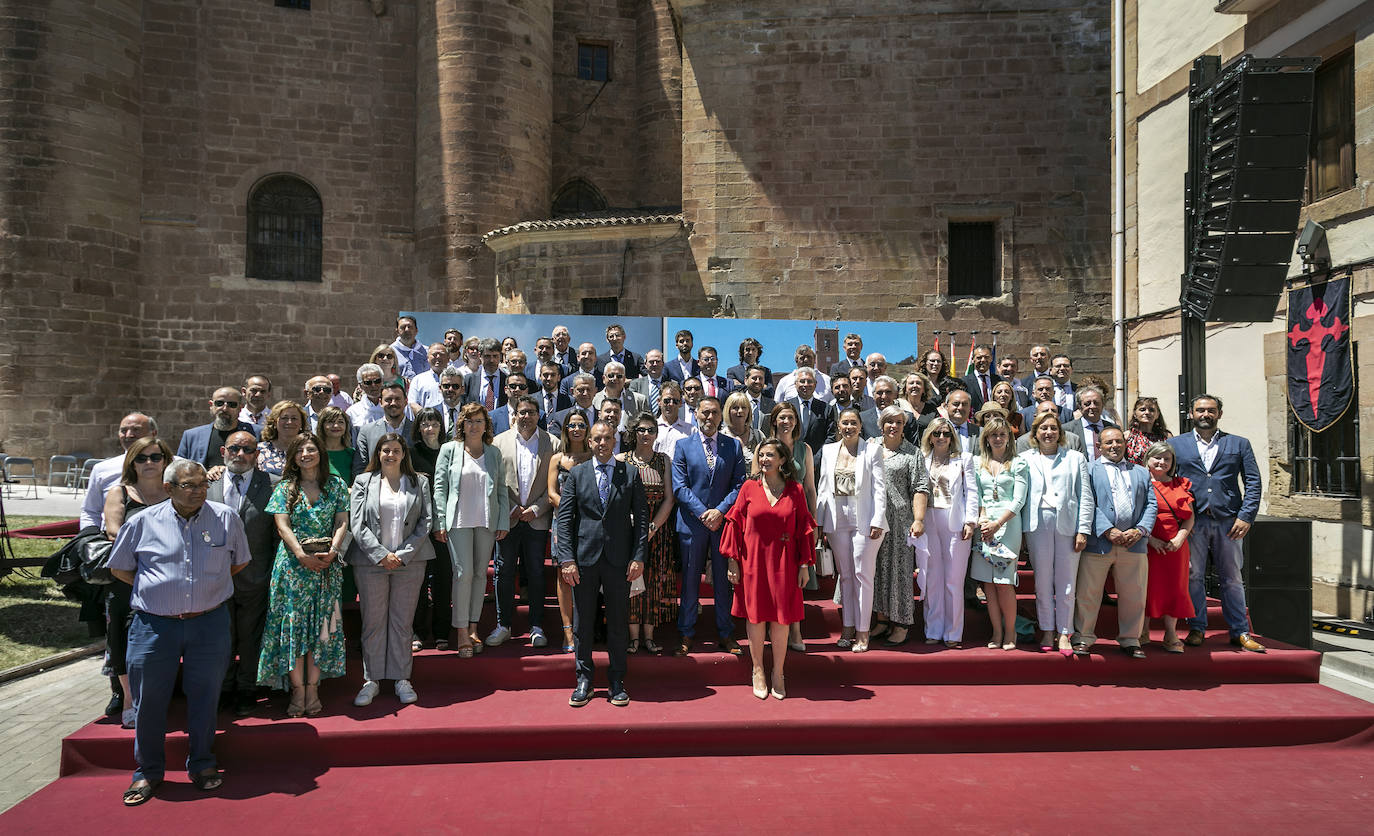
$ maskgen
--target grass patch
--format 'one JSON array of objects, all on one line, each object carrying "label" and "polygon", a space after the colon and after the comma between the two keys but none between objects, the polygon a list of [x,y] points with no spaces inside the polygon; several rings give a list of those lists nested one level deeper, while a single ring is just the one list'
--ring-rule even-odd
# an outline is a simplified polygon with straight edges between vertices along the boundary
[{"label": "grass patch", "polygon": [[[65,598],[52,580],[39,577],[39,568],[14,571],[0,580],[0,670],[9,668],[93,643],[86,625],[77,619],[80,608],[78,604]],[[61,539],[15,539],[9,541],[16,558],[46,557],[61,547],[65,541]],[[60,520],[65,518],[13,515],[6,518],[11,530]]]}]

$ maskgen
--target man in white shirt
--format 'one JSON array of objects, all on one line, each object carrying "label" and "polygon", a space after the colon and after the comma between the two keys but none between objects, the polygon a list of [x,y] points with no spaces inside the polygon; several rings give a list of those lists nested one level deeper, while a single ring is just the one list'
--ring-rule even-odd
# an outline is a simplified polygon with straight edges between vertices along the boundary
[{"label": "man in white shirt", "polygon": [[666,374],[664,355],[660,349],[651,349],[644,354],[645,373],[629,383],[628,388],[633,392],[643,397],[651,412],[657,416],[659,407],[659,398],[661,385],[673,379]]},{"label": "man in white shirt", "polygon": [[595,347],[592,343],[584,343],[578,346],[576,354],[576,365],[573,373],[565,376],[561,386],[565,394],[572,395],[573,381],[578,373],[585,373],[593,377],[593,392],[597,391],[602,385],[602,380],[597,368],[597,357]]},{"label": "man in white shirt", "polygon": [[443,343],[433,343],[428,350],[428,358],[429,368],[423,372],[412,377],[409,384],[408,397],[413,412],[431,406],[438,406],[442,401],[442,395],[439,386],[439,377],[450,362],[448,347]]},{"label": "man in white shirt", "polygon": [[350,394],[341,391],[341,379],[339,375],[334,373],[330,373],[325,376],[330,382],[333,389],[333,395],[329,404],[346,411],[353,403],[353,399]]},{"label": "man in white shirt", "polygon": [[324,409],[331,405],[333,386],[327,377],[323,375],[316,375],[307,380],[302,392],[308,424],[308,429],[313,432],[317,432],[318,415]]},{"label": "man in white shirt", "polygon": [[675,336],[675,346],[678,354],[670,361],[666,362],[666,374],[679,382],[698,375],[700,371],[697,362],[692,355],[694,336],[690,330],[682,329]]},{"label": "man in white shirt", "polygon": [[345,411],[355,432],[370,423],[381,418],[383,414],[380,398],[383,381],[383,373],[379,365],[368,363],[359,366],[356,375],[357,380],[362,389],[362,397]]},{"label": "man in white shirt", "polygon": [[576,366],[574,358],[570,353],[571,341],[570,331],[566,326],[558,325],[552,330],[552,337],[554,344],[553,360],[560,365],[563,377],[571,376]]},{"label": "man in white shirt", "polygon": [[671,460],[677,442],[692,435],[695,431],[694,425],[681,417],[682,413],[683,399],[681,388],[675,381],[666,381],[660,389],[658,425],[659,433],[654,445],[655,450],[663,453]]},{"label": "man in white shirt", "polygon": [[458,430],[460,422],[459,415],[464,402],[468,381],[457,367],[450,365],[440,375],[441,402],[435,408],[441,412],[445,426],[444,439],[459,438]]},{"label": "man in white shirt", "polygon": [[1103,415],[1104,395],[1097,387],[1086,386],[1078,389],[1076,393],[1076,400],[1081,413],[1081,418],[1069,422],[1063,425],[1063,430],[1077,434],[1082,438],[1089,464],[1102,456],[1100,437],[1103,430],[1111,424],[1105,420]]},{"label": "man in white shirt", "polygon": [[547,336],[541,336],[536,340],[535,349],[535,358],[527,365],[526,374],[532,379],[539,379],[539,370],[543,363],[554,362],[555,346],[553,339]]},{"label": "man in white shirt", "polygon": [[126,451],[140,438],[157,436],[157,425],[153,418],[143,413],[135,412],[124,416],[118,427],[117,440],[122,452],[94,465],[89,475],[88,486],[80,514],[80,527],[103,526],[103,511],[106,494],[121,478]]},{"label": "man in white shirt", "polygon": [[809,368],[813,370],[815,381],[815,388],[812,396],[829,404],[833,399],[830,390],[830,377],[824,373],[815,368],[815,350],[804,344],[798,346],[794,354],[795,369],[778,380],[774,387],[773,399],[779,403],[798,397],[795,379],[798,369]]},{"label": "man in white shirt", "polygon": [[542,626],[545,595],[544,560],[552,517],[552,504],[547,494],[549,463],[559,444],[549,434],[538,427],[539,407],[535,397],[513,394],[516,420],[511,429],[495,437],[493,444],[501,453],[511,511],[509,532],[497,545],[494,584],[498,625],[484,642],[497,647],[512,637],[514,623],[517,568],[523,567],[529,616],[529,642],[532,647],[544,647],[548,643]]},{"label": "man in white shirt", "polygon": [[697,425],[695,412],[698,404],[704,396],[702,381],[696,377],[692,377],[683,382],[682,387],[683,405],[680,420],[695,429]]},{"label": "man in white shirt", "polygon": [[1075,387],[1071,380],[1072,366],[1070,358],[1062,353],[1052,357],[1049,373],[1054,382],[1055,388],[1055,399],[1057,404],[1070,410],[1074,410],[1074,399]]},{"label": "man in white shirt", "polygon": [[[623,428],[624,422],[624,416],[621,402],[617,400],[605,400],[597,409],[597,421],[613,427]],[[618,455],[625,450],[623,429],[617,429],[615,436],[615,444],[614,453]]]},{"label": "man in white shirt", "polygon": [[244,404],[239,413],[239,420],[253,425],[256,432],[260,433],[270,409],[272,386],[270,379],[264,375],[257,374],[246,378],[241,388],[241,394],[244,399]]}]

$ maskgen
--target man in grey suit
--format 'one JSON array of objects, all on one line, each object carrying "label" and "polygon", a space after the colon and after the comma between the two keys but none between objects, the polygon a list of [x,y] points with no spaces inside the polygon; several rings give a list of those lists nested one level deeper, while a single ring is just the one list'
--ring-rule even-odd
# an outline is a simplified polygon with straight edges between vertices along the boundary
[{"label": "man in grey suit", "polygon": [[[667,375],[662,351],[658,349],[651,349],[644,354],[645,373],[631,381],[627,387],[630,391],[643,397],[649,409],[655,417],[659,417],[660,387],[672,378]],[[635,413],[627,413],[632,417]]]},{"label": "man in grey suit", "polygon": [[1065,432],[1072,432],[1082,438],[1089,465],[1101,457],[1100,437],[1103,430],[1111,424],[1103,420],[1104,393],[1095,386],[1083,386],[1076,389],[1075,396],[1082,417],[1068,422],[1064,426]]},{"label": "man in grey suit", "polygon": [[548,542],[553,510],[547,491],[550,459],[559,446],[548,433],[538,427],[539,412],[538,401],[530,395],[514,396],[517,423],[509,430],[495,437],[493,444],[501,453],[511,510],[510,528],[505,538],[498,542],[495,564],[495,587],[497,626],[484,642],[489,646],[499,646],[511,637],[515,612],[515,586],[517,569],[523,567],[530,624],[529,639],[531,647],[545,647],[547,640],[542,625],[545,596],[544,579],[544,557]]},{"label": "man in grey suit", "polygon": [[[871,384],[874,406],[860,413],[861,427],[861,437],[866,440],[871,439],[881,439],[882,434],[880,416],[882,411],[896,402],[898,391],[896,380],[886,375],[879,375]],[[913,443],[918,443],[918,421],[908,420],[904,426],[904,437]]]},{"label": "man in grey suit", "polygon": [[591,426],[592,458],[572,468],[557,512],[557,555],[562,579],[573,587],[576,670],[577,683],[568,703],[575,708],[586,705],[591,700],[593,669],[592,646],[598,594],[604,594],[609,662],[609,701],[616,706],[628,705],[629,697],[624,685],[629,634],[628,615],[631,583],[642,575],[647,552],[649,516],[645,491],[636,469],[613,457],[616,430],[602,421]]},{"label": "man in grey suit", "polygon": [[226,469],[224,476],[210,485],[206,499],[227,506],[237,513],[242,522],[251,558],[250,564],[233,576],[233,596],[227,601],[232,635],[230,666],[224,678],[222,702],[232,700],[235,714],[241,717],[249,716],[256,706],[259,692],[257,681],[258,662],[268,603],[268,588],[278,540],[274,517],[266,508],[272,492],[274,479],[256,466],[258,455],[258,440],[251,432],[239,431],[229,436],[221,451]]},{"label": "man in grey suit", "polygon": [[918,422],[918,437],[923,438],[926,429],[933,419],[943,413],[953,425],[959,436],[961,450],[977,451],[980,428],[971,422],[971,395],[963,389],[953,389],[946,395],[942,409],[922,417]]},{"label": "man in grey suit", "polygon": [[365,470],[377,441],[387,432],[397,432],[404,438],[410,438],[412,421],[406,413],[407,399],[405,387],[393,382],[383,386],[381,394],[381,404],[383,411],[383,417],[366,425],[358,432],[355,447],[352,475],[354,479]]},{"label": "man in grey suit", "polygon": [[[601,369],[605,388],[593,397],[592,406],[599,411],[607,400],[620,401],[623,416],[636,415],[649,409],[649,404],[644,397],[628,387],[626,366],[616,361],[610,361]],[[624,430],[623,424],[617,430]]]}]

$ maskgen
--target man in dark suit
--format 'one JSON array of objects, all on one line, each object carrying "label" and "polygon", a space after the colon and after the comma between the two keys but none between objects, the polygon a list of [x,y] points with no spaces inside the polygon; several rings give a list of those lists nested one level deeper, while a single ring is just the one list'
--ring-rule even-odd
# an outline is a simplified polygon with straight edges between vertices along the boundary
[{"label": "man in dark suit", "polygon": [[699,378],[703,386],[703,397],[716,397],[722,402],[731,390],[728,381],[723,377],[716,374],[718,362],[718,355],[716,349],[711,346],[703,346],[698,351]]},{"label": "man in dark suit", "polygon": [[614,458],[616,429],[600,421],[591,427],[592,458],[572,468],[557,513],[557,554],[562,579],[573,587],[576,685],[568,703],[575,708],[586,705],[592,697],[593,658],[592,649],[598,595],[604,595],[609,663],[609,700],[613,706],[626,706],[630,700],[624,684],[629,637],[628,616],[631,583],[642,575],[647,552],[649,517],[645,491],[637,470]]},{"label": "man in dark suit", "polygon": [[593,382],[593,395],[603,386],[602,369],[597,360],[597,356],[594,345],[590,343],[584,343],[578,346],[576,354],[576,364],[573,371],[564,375],[560,389],[571,397],[571,391],[573,380],[578,373],[586,373],[592,376]]},{"label": "man in dark suit", "polygon": [[479,341],[481,367],[470,375],[466,402],[474,402],[484,405],[490,414],[497,406],[505,406],[507,399],[504,390],[507,373],[501,366],[502,358],[499,341],[494,338],[484,338]]},{"label": "man in dark suit", "polygon": [[752,412],[751,421],[751,426],[766,435],[771,435],[772,430],[769,424],[771,412],[775,404],[773,400],[764,395],[766,379],[763,367],[756,365],[750,365],[744,377],[744,392],[750,400]]},{"label": "man in dark suit", "polygon": [[466,400],[467,388],[473,379],[469,377],[465,378],[457,367],[450,365],[440,374],[440,389],[442,402],[434,407],[440,411],[444,421],[444,439],[460,438],[459,427],[460,420],[458,416]]},{"label": "man in dark suit", "polygon": [[[861,437],[865,439],[882,439],[881,414],[884,409],[895,404],[898,394],[897,381],[886,375],[880,375],[871,384],[874,406],[860,412],[861,430]],[[908,418],[903,427],[903,435],[909,441],[916,443],[918,438],[918,421],[914,418]]]},{"label": "man in dark suit", "polygon": [[242,395],[237,387],[224,386],[216,389],[208,403],[212,410],[213,422],[186,430],[181,436],[176,455],[199,463],[208,468],[224,464],[221,451],[228,437],[239,430],[254,433],[253,425],[238,419]]},{"label": "man in dark suit", "polygon": [[816,468],[819,468],[819,458],[824,445],[835,440],[836,436],[835,415],[827,404],[814,396],[816,384],[816,370],[810,367],[802,367],[793,372],[797,396],[788,401],[798,408],[799,418],[799,426],[798,437],[811,447]]},{"label": "man in dark suit", "polygon": [[1009,382],[1012,386],[1017,410],[1030,406],[1031,400],[1029,388],[1025,382],[1017,377],[1018,362],[1016,358],[1008,355],[998,360],[998,366],[997,371],[1002,380]]},{"label": "man in dark suit", "polygon": [[726,562],[719,550],[724,517],[736,500],[745,475],[744,457],[738,441],[718,432],[722,416],[720,401],[713,397],[702,397],[696,409],[698,433],[678,442],[674,450],[671,482],[677,509],[677,527],[683,563],[680,610],[677,624],[682,641],[675,654],[684,657],[691,652],[695,636],[701,574],[707,560],[711,562],[715,604],[715,620],[721,649],[738,657],[742,649],[733,638],[732,587],[728,580]]},{"label": "man in dark suit", "polygon": [[847,376],[851,369],[865,366],[865,362],[862,354],[863,342],[861,337],[853,332],[845,336],[844,341],[845,356],[830,366],[829,373],[831,378]]},{"label": "man in dark suit", "polygon": [[690,330],[683,329],[678,331],[675,336],[676,356],[665,363],[665,372],[667,376],[681,383],[690,377],[697,377],[700,373],[700,368],[692,353],[694,338]]},{"label": "man in dark suit", "polygon": [[235,715],[243,717],[250,715],[258,700],[257,670],[268,603],[268,590],[278,539],[274,515],[265,511],[273,489],[273,477],[256,467],[258,456],[258,440],[249,432],[238,431],[230,435],[221,451],[226,470],[222,478],[209,485],[207,500],[229,506],[242,522],[251,558],[249,565],[233,576],[233,595],[227,602],[232,633],[230,665],[222,685],[224,698],[232,699]]},{"label": "man in dark suit", "polygon": [[381,397],[383,417],[359,429],[355,443],[352,475],[354,479],[365,470],[374,448],[382,436],[389,432],[399,433],[403,438],[410,439],[413,420],[406,413],[407,404],[405,387],[395,382],[389,382],[383,386]]},{"label": "man in dark suit", "polygon": [[1072,373],[1072,365],[1071,360],[1066,354],[1057,354],[1052,357],[1049,374],[1055,384],[1055,399],[1058,404],[1071,410],[1074,408],[1074,396],[1077,388],[1071,379]]},{"label": "man in dark suit", "polygon": [[554,352],[553,359],[560,366],[561,377],[565,378],[573,373],[577,365],[574,351],[572,347],[570,331],[565,325],[556,325],[551,333],[554,344]]},{"label": "man in dark suit", "polygon": [[663,351],[657,349],[651,349],[644,354],[645,373],[641,376],[630,381],[628,388],[634,393],[642,396],[651,412],[657,417],[659,413],[659,403],[660,389],[663,383],[672,379],[666,373]]},{"label": "man in dark suit", "polygon": [[578,372],[573,375],[572,398],[573,402],[571,406],[555,414],[548,419],[548,431],[556,438],[561,438],[561,430],[569,415],[578,412],[586,419],[589,427],[596,419],[596,412],[593,406],[594,379],[590,373]]},{"label": "man in dark suit", "polygon": [[[1055,389],[1053,379],[1046,375],[1042,375],[1034,379],[1031,388],[1032,404],[1020,410],[1023,420],[1023,427],[1029,427],[1038,411],[1038,404],[1046,401],[1055,403]],[[1073,410],[1061,407],[1056,402],[1056,408],[1062,424],[1067,424],[1073,420]]]},{"label": "man in dark suit", "polygon": [[1076,655],[1087,656],[1096,639],[1095,631],[1107,576],[1112,574],[1117,593],[1118,641],[1120,648],[1129,658],[1142,659],[1146,656],[1140,645],[1140,636],[1144,627],[1147,577],[1147,541],[1154,526],[1156,514],[1156,500],[1148,470],[1124,460],[1125,438],[1120,428],[1108,427],[1103,431],[1101,441],[1102,457],[1090,467],[1090,474],[1096,509],[1092,530],[1080,560],[1077,582],[1073,650]]},{"label": "man in dark suit", "polygon": [[1085,448],[1084,452],[1090,464],[1101,456],[1100,436],[1103,430],[1110,425],[1103,417],[1104,395],[1097,387],[1085,386],[1079,388],[1075,394],[1081,417],[1063,424],[1063,428],[1066,433],[1073,433],[1082,438]]},{"label": "man in dark suit", "polygon": [[571,396],[561,390],[560,386],[562,379],[561,367],[555,362],[551,361],[541,364],[539,371],[540,390],[534,395],[539,405],[540,410],[539,427],[548,430],[548,421],[553,414],[572,406]]},{"label": "man in dark suit", "polygon": [[1040,376],[1049,374],[1050,368],[1050,351],[1046,345],[1033,345],[1029,355],[1031,367],[1027,375],[1022,378],[1022,382],[1028,390],[1032,389],[1035,379]]},{"label": "man in dark suit", "polygon": [[[959,434],[960,449],[964,451],[976,451],[981,428],[971,422],[971,400],[970,393],[962,389],[953,389],[946,395],[943,405],[943,412]],[[941,413],[937,410],[921,418],[917,423],[918,437],[924,437],[925,430],[931,421]]]},{"label": "man in dark suit", "polygon": [[1194,647],[1203,644],[1207,622],[1205,583],[1207,563],[1210,558],[1220,578],[1222,607],[1232,644],[1252,652],[1265,652],[1265,648],[1251,637],[1242,574],[1243,553],[1242,542],[1258,513],[1262,487],[1261,475],[1249,440],[1220,431],[1217,426],[1222,414],[1222,401],[1211,394],[1194,396],[1189,409],[1194,431],[1169,438],[1169,443],[1174,449],[1178,474],[1192,481],[1196,521],[1189,539],[1190,555],[1189,588],[1195,614],[1189,621],[1190,631],[1184,642]]},{"label": "man in dark suit", "polygon": [[515,399],[529,394],[529,382],[523,373],[513,372],[507,375],[505,385],[506,405],[498,407],[491,413],[493,428],[493,435],[498,435],[505,432],[515,425]]},{"label": "man in dark suit", "polygon": [[607,327],[605,334],[609,350],[597,357],[596,368],[599,377],[608,362],[619,362],[625,367],[627,379],[633,379],[644,373],[644,363],[642,357],[624,346],[626,335],[622,326],[614,323]]},{"label": "man in dark suit", "polygon": [[986,346],[976,346],[973,352],[973,360],[974,372],[963,377],[964,384],[971,396],[972,403],[971,408],[975,413],[990,398],[992,389],[1002,378],[991,370],[992,356],[991,349]]}]

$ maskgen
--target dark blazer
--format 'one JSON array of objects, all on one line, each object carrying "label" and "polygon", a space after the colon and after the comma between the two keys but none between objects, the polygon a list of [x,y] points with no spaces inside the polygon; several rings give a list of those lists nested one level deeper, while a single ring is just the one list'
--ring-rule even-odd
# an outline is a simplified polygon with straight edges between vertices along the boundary
[{"label": "dark blazer", "polygon": [[[274,515],[265,511],[277,478],[255,468],[251,473],[242,506],[238,510],[238,515],[243,524],[245,535],[252,558],[250,564],[233,577],[235,589],[265,588],[270,578],[279,536],[276,528]],[[206,499],[223,504],[225,487],[232,474],[226,470],[221,479],[210,484]]]},{"label": "dark blazer", "polygon": [[[560,383],[559,388],[560,392],[567,396],[571,402],[572,395],[571,391],[573,383],[573,376],[583,371],[579,368],[575,368],[574,370],[564,377]],[[592,371],[584,372],[592,375],[595,379],[594,392],[599,392],[603,387],[603,380],[601,368],[598,366]]]},{"label": "dark blazer", "polygon": [[555,358],[554,362],[560,366],[562,377],[567,377],[577,366],[577,361],[576,352],[571,346],[570,349],[566,354],[563,362],[560,362]]},{"label": "dark blazer", "polygon": [[[554,438],[561,439],[561,430],[569,415],[578,408],[575,404],[556,413],[547,419],[547,430]],[[584,417],[588,417],[589,427],[596,422],[596,410],[592,407],[588,407],[583,413]]]},{"label": "dark blazer", "polygon": [[[665,376],[682,383],[686,380],[679,365],[679,358],[676,356],[665,360]],[[690,362],[690,376],[696,376],[700,374],[700,368],[697,360],[693,358]]]},{"label": "dark blazer", "polygon": [[[176,453],[178,457],[185,458],[198,463],[203,463],[208,452],[209,441],[211,436],[213,424],[205,424],[185,430],[180,439]],[[243,421],[238,421],[234,432],[241,431],[251,432],[256,438],[258,434],[253,425]]]},{"label": "dark blazer", "polygon": [[[480,368],[467,377],[467,390],[464,396],[464,403],[482,403],[481,389],[482,385],[482,379],[486,377],[486,369]],[[505,390],[507,372],[503,369],[499,369],[496,373],[497,379],[496,406],[504,406],[507,401]]]},{"label": "dark blazer", "polygon": [[701,436],[694,435],[677,443],[674,450],[671,482],[677,509],[677,532],[685,538],[719,536],[719,532],[709,532],[699,517],[712,507],[724,514],[729,512],[737,497],[745,475],[744,457],[738,441],[718,431],[715,468],[709,468]]},{"label": "dark blazer", "polygon": [[[739,364],[729,368],[726,373],[729,391],[745,389],[745,378],[747,371],[747,365]],[[773,382],[773,376],[771,370],[765,366],[761,366],[764,370],[765,384],[764,394],[771,395]]]},{"label": "dark blazer", "polygon": [[[880,421],[879,422],[880,411],[875,406],[860,412],[861,426],[860,434],[863,439],[881,439],[882,435]],[[904,438],[919,446],[920,420],[908,418],[903,428]]]},{"label": "dark blazer", "polygon": [[[1218,430],[1215,442],[1220,446],[1211,470],[1205,470],[1198,454],[1194,434],[1190,432],[1171,437],[1167,442],[1174,448],[1178,474],[1187,477],[1191,482],[1197,513],[1223,520],[1237,517],[1248,523],[1253,523],[1258,513],[1262,487],[1261,477],[1251,445],[1247,439]],[[1243,496],[1240,489],[1243,484]]]},{"label": "dark blazer", "polygon": [[[626,347],[623,351],[623,363],[625,367],[627,380],[632,380],[642,375],[645,369],[643,357]],[[612,361],[612,355],[609,351],[598,355],[596,365],[596,372],[599,389],[606,364]]]},{"label": "dark blazer", "polygon": [[771,411],[776,404],[773,400],[765,395],[760,397],[758,411],[758,421],[754,422],[751,415],[751,426],[754,426],[766,435],[771,435],[771,430],[770,419]]},{"label": "dark blazer", "polygon": [[[1079,418],[1062,423],[1064,433],[1078,436],[1084,444],[1084,453],[1088,460],[1090,465],[1095,461],[1092,448],[1088,443],[1089,436],[1083,419]],[[1109,426],[1116,426],[1110,421],[1103,415],[1098,422],[1100,428],[1104,429]]]},{"label": "dark blazer", "polygon": [[[1028,432],[1035,416],[1035,410],[1032,405],[1021,409],[1020,413],[1023,419],[1023,426]],[[1059,418],[1062,426],[1074,421],[1072,410],[1063,407],[1059,407]]]},{"label": "dark blazer", "polygon": [[[724,377],[717,375],[714,378],[717,391],[715,397],[723,403],[725,399],[732,391],[730,384]],[[709,396],[709,392],[704,393]]]},{"label": "dark blazer", "polygon": [[[364,471],[370,459],[373,449],[380,438],[388,432],[393,432],[384,418],[368,424],[358,431],[354,447],[354,457],[352,475],[354,479]],[[413,423],[412,419],[408,416],[404,420],[401,429],[396,430],[408,443],[412,433]]]},{"label": "dark blazer", "polygon": [[1113,527],[1123,532],[1133,528],[1138,528],[1147,534],[1129,549],[1134,553],[1144,554],[1147,550],[1148,535],[1153,530],[1156,514],[1156,500],[1148,470],[1138,465],[1131,465],[1130,472],[1133,506],[1132,512],[1127,519],[1117,519],[1109,475],[1105,470],[1109,466],[1103,458],[1091,464],[1089,472],[1096,508],[1092,530],[1087,539],[1086,552],[1096,554],[1108,554],[1114,546],[1103,535]]},{"label": "dark blazer", "polygon": [[[982,396],[981,385],[976,374],[969,374],[962,377],[965,387],[969,393],[972,400],[972,411],[976,412],[986,402]],[[994,372],[989,371],[989,395],[992,387],[1001,382],[1002,378]]]},{"label": "dark blazer", "polygon": [[[798,437],[810,445],[814,457],[818,459],[821,451],[825,444],[832,442],[836,439],[836,431],[835,414],[825,402],[813,397],[807,405],[808,416],[799,429]],[[788,401],[798,408],[799,415],[801,408],[800,398],[793,398]]]},{"label": "dark blazer", "polygon": [[605,506],[601,502],[596,473],[597,458],[576,465],[569,473],[556,514],[557,538],[557,561],[561,564],[573,562],[580,566],[591,566],[603,559],[614,568],[626,567],[632,561],[645,562],[647,552],[649,514],[645,491],[637,470],[613,458],[610,488]]},{"label": "dark blazer", "polygon": [[832,378],[838,376],[846,376],[852,368],[865,366],[862,356],[857,363],[852,363],[846,356],[830,366],[828,373]]},{"label": "dark blazer", "polygon": [[560,390],[555,395],[555,404],[552,412],[545,412],[545,393],[542,388],[538,392],[531,394],[539,403],[540,412],[539,419],[539,425],[541,429],[548,429],[547,424],[552,414],[555,414],[572,406],[573,402],[570,396]]}]

